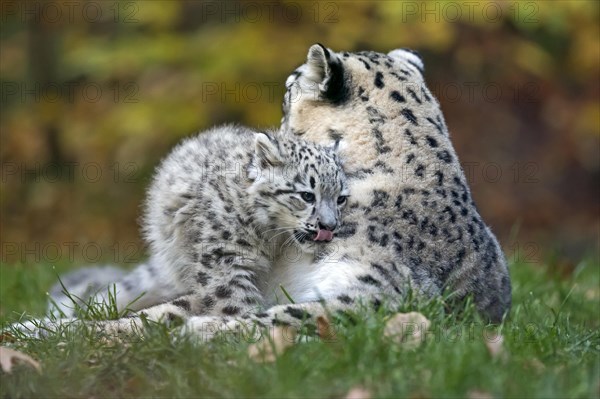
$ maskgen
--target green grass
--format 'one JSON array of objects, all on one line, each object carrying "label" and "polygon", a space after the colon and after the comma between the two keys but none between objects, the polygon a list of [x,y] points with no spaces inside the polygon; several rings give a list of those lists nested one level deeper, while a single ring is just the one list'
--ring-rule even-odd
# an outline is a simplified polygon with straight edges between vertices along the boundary
[{"label": "green grass", "polygon": [[[338,333],[333,343],[301,337],[302,342],[290,348],[273,363],[257,363],[247,356],[248,343],[223,340],[197,345],[188,340],[175,340],[164,325],[151,325],[142,339],[134,339],[118,343],[101,342],[82,330],[40,340],[4,343],[29,354],[42,363],[42,374],[26,367],[19,367],[11,374],[0,374],[0,393],[5,398],[30,397],[307,397],[331,398],[344,397],[351,388],[361,386],[373,393],[373,397],[465,397],[486,393],[493,397],[584,398],[600,396],[600,294],[599,265],[595,259],[580,264],[565,277],[549,266],[544,268],[521,264],[512,264],[513,306],[510,318],[500,327],[485,326],[467,305],[461,316],[444,313],[441,300],[415,306],[432,321],[432,325],[424,343],[415,350],[407,350],[382,335],[386,314],[360,314],[357,324],[339,322],[335,327]],[[45,290],[55,281],[55,270],[42,266],[3,266],[0,287],[0,319],[5,323],[17,320],[22,313],[42,315],[46,306]],[[493,358],[486,347],[485,338],[494,339],[499,329],[504,337],[504,355]]]}]

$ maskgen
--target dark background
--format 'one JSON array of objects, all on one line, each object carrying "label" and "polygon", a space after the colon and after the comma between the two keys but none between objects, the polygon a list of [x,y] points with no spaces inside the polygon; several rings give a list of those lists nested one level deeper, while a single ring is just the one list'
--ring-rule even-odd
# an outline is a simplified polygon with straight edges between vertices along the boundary
[{"label": "dark background", "polygon": [[337,1],[309,2],[98,1],[2,1],[1,6],[0,78],[1,88],[1,263],[46,263],[135,262],[146,254],[137,230],[142,201],[154,167],[178,140],[196,131],[224,122],[237,122],[260,128],[279,125],[285,77],[304,60],[309,46],[318,41],[337,51],[374,50],[386,52],[399,47],[415,48],[425,57],[427,82],[440,101],[455,145],[481,212],[498,236],[510,259],[523,262],[551,262],[568,271],[585,256],[597,256],[599,232],[600,62],[599,5],[592,1],[497,2]]}]

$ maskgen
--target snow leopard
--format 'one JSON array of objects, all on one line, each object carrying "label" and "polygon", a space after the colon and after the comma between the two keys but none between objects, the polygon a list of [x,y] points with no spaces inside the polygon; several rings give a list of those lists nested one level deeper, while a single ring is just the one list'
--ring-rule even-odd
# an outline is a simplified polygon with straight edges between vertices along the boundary
[{"label": "snow leopard", "polygon": [[360,297],[369,298],[376,307],[382,297],[401,302],[407,281],[411,288],[429,298],[448,292],[452,303],[459,303],[471,296],[478,311],[488,321],[499,323],[508,314],[511,304],[511,286],[507,262],[498,241],[479,213],[455,151],[439,104],[424,81],[424,63],[418,52],[408,49],[396,49],[386,54],[370,51],[337,53],[318,43],[309,49],[306,63],[295,70],[286,82],[287,91],[283,106],[282,130],[321,144],[337,143],[353,194],[347,215],[349,222],[341,232],[336,255],[345,268],[354,268],[355,278],[331,300],[347,305]]},{"label": "snow leopard", "polygon": [[[150,248],[150,260],[128,273],[114,267],[100,267],[83,269],[66,276],[51,292],[54,298],[51,313],[56,317],[67,317],[54,323],[71,320],[76,316],[73,298],[81,308],[87,303],[109,302],[108,294],[112,292],[119,311],[147,309],[144,314],[157,320],[163,317],[172,319],[183,314],[240,316],[252,310],[273,306],[286,294],[280,286],[286,282],[274,265],[312,262],[318,257],[324,257],[342,223],[342,215],[349,193],[346,179],[334,146],[326,147],[289,135],[259,132],[240,126],[224,126],[200,134],[179,144],[160,165],[148,193],[143,231]],[[133,322],[137,315],[133,312],[127,320]]]},{"label": "snow leopard", "polygon": [[[366,304],[376,310],[384,303],[391,306],[403,304],[409,291],[430,298],[449,293],[455,304],[471,296],[481,315],[490,322],[501,322],[511,307],[511,287],[507,263],[496,237],[484,222],[474,202],[454,148],[439,104],[425,83],[423,59],[413,50],[398,49],[385,53],[368,51],[354,52],[335,52],[320,44],[310,46],[306,62],[295,70],[286,81],[281,134],[290,135],[321,144],[336,146],[347,177],[350,195],[344,214],[344,224],[336,233],[335,250],[324,257],[304,257],[293,263],[280,259],[272,266],[290,294],[287,303],[281,303],[242,316],[203,314],[172,304],[154,309],[152,317],[175,314],[184,318],[184,331],[203,337],[210,336],[216,325],[223,331],[236,330],[251,325],[263,326],[316,324],[318,318],[353,310]],[[127,329],[128,323],[122,319],[103,326],[110,329]]]}]

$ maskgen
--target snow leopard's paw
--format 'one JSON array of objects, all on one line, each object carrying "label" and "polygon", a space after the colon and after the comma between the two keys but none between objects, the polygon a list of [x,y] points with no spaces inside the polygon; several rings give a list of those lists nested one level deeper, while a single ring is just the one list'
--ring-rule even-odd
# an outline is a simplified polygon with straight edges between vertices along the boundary
[{"label": "snow leopard's paw", "polygon": [[187,320],[180,331],[181,336],[191,338],[197,342],[208,342],[218,337],[236,342],[245,342],[252,343],[257,341],[261,336],[261,331],[260,327],[251,321],[210,316],[195,316]]}]

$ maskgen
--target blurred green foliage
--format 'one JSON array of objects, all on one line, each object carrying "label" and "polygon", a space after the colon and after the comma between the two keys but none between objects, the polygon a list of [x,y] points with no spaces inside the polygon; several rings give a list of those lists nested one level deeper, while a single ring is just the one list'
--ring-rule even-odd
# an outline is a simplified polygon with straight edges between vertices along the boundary
[{"label": "blurred green foliage", "polygon": [[386,52],[401,46],[419,50],[425,59],[427,80],[440,101],[479,208],[511,256],[520,261],[536,261],[551,255],[542,249],[551,246],[568,259],[597,251],[599,220],[599,61],[600,57],[599,2],[589,1],[498,2],[336,1],[311,2],[277,1],[258,2],[154,1],[121,2],[3,1],[0,12],[1,156],[2,165],[1,218],[2,262],[106,261],[132,262],[145,255],[137,229],[143,195],[155,165],[179,139],[196,131],[224,122],[237,122],[257,127],[278,126],[286,76],[304,60],[309,45],[320,41],[335,50],[374,50]]}]

